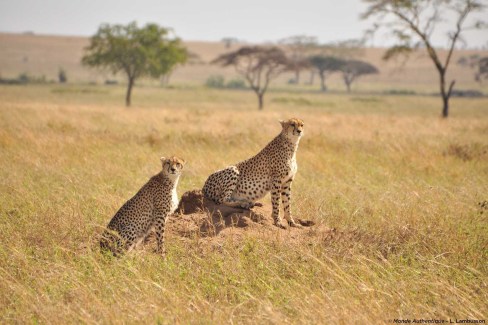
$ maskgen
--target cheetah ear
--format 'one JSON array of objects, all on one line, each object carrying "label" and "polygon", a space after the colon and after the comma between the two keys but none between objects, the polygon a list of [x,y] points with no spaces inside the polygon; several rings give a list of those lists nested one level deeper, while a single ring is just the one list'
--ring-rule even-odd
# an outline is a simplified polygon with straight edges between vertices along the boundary
[{"label": "cheetah ear", "polygon": [[182,161],[183,166],[186,165],[187,161],[183,159],[181,159]]},{"label": "cheetah ear", "polygon": [[161,157],[160,160],[163,165],[164,165],[166,158],[165,157]]},{"label": "cheetah ear", "polygon": [[279,121],[283,128],[284,128],[287,123],[285,123],[287,122],[283,120],[279,120]]}]

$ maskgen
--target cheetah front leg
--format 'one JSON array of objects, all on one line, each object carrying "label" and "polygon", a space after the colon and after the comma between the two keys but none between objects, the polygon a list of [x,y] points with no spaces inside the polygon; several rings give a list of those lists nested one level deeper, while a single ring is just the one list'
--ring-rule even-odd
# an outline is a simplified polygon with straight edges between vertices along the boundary
[{"label": "cheetah front leg", "polygon": [[299,226],[294,220],[291,215],[291,187],[293,179],[294,178],[291,178],[285,182],[281,187],[281,196],[284,212],[284,217],[287,221],[289,226],[294,227],[299,227]]},{"label": "cheetah front leg", "polygon": [[157,246],[156,253],[161,255],[164,256],[165,254],[164,240],[165,234],[165,224],[167,213],[161,212],[163,211],[158,211],[157,213],[156,211],[156,216],[154,224],[154,228],[156,235]]},{"label": "cheetah front leg", "polygon": [[279,216],[279,205],[280,197],[281,181],[277,178],[273,180],[272,185],[271,193],[272,213],[272,217],[276,226],[280,228],[285,229],[284,225],[281,222],[281,220]]}]

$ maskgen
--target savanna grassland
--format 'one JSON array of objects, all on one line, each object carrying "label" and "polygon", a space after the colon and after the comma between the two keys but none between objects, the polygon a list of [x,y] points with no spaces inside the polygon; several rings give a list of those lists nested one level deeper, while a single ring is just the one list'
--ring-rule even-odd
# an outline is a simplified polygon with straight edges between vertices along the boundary
[{"label": "savanna grassland", "polygon": [[[450,119],[440,119],[440,98],[425,96],[387,96],[328,94],[273,91],[268,94],[264,112],[257,111],[255,95],[246,91],[218,91],[195,86],[169,89],[145,87],[135,88],[132,109],[122,107],[124,87],[40,85],[42,86],[0,86],[0,278],[0,323],[36,323],[55,324],[78,323],[360,323],[379,324],[395,318],[484,319],[488,318],[488,211],[482,205],[488,198],[488,99],[452,99]],[[227,236],[220,241],[218,249],[198,236],[183,239],[171,233],[167,239],[167,255],[164,260],[147,249],[116,259],[99,254],[96,238],[118,208],[160,169],[159,156],[175,154],[188,161],[178,189],[179,194],[202,186],[209,173],[256,153],[281,130],[277,120],[293,116],[303,118],[307,129],[298,151],[299,170],[293,186],[293,215],[317,222],[315,226],[303,231],[306,237],[297,243],[286,230],[275,229],[266,236],[243,229],[239,237]],[[314,227],[330,227],[343,234],[330,241],[314,235]]]}]

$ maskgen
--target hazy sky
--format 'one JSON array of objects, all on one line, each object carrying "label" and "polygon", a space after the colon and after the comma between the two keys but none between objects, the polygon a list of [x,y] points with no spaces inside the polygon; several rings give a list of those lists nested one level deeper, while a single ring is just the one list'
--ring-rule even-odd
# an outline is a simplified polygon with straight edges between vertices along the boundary
[{"label": "hazy sky", "polygon": [[[280,0],[174,0],[170,1],[160,0],[0,0],[0,32],[19,32],[32,31],[39,34],[81,35],[88,36],[94,34],[101,23],[126,23],[136,20],[140,25],[149,22],[155,22],[166,27],[172,27],[177,35],[186,40],[205,40],[218,41],[224,37],[235,37],[250,42],[274,41],[292,35],[306,35],[318,37],[320,43],[361,37],[363,32],[371,23],[359,20],[359,15],[366,8],[360,0],[296,0],[292,1]],[[488,30],[468,33],[465,36],[469,46],[482,46],[488,44]],[[374,39],[374,45],[381,46],[391,44],[391,40],[380,35]],[[439,46],[445,46],[443,38],[438,36],[435,43]]]}]

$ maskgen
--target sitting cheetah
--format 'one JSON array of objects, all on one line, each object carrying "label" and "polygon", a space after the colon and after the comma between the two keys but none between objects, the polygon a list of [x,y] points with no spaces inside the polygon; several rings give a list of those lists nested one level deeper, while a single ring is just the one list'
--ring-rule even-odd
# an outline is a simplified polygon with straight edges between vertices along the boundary
[{"label": "sitting cheetah", "polygon": [[100,243],[101,248],[105,250],[109,250],[116,256],[120,254],[125,250],[130,251],[142,242],[152,230],[155,230],[157,242],[157,252],[164,255],[164,237],[165,225],[168,215],[174,212],[178,205],[178,199],[176,191],[179,178],[184,164],[183,160],[176,157],[167,158],[161,157],[162,171],[154,176],[138,191],[136,195],[126,202],[115,215],[111,220],[106,230],[102,236]]},{"label": "sitting cheetah", "polygon": [[279,201],[281,197],[284,208],[284,216],[290,226],[297,226],[290,214],[291,184],[297,171],[296,153],[300,139],[303,134],[304,126],[302,119],[292,118],[286,121],[280,121],[282,128],[281,133],[276,137],[263,149],[253,157],[237,164],[218,171],[209,176],[204,185],[203,190],[204,196],[218,204],[223,204],[228,206],[248,209],[254,206],[255,202],[271,191],[272,215],[275,225],[284,229],[279,216]]}]

